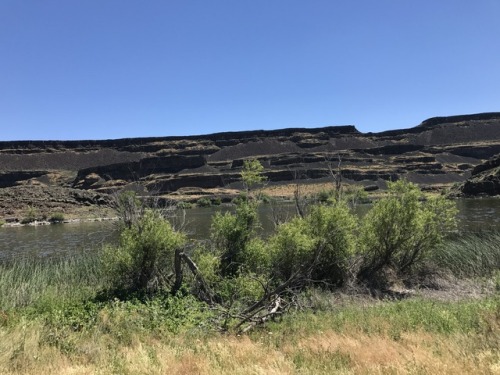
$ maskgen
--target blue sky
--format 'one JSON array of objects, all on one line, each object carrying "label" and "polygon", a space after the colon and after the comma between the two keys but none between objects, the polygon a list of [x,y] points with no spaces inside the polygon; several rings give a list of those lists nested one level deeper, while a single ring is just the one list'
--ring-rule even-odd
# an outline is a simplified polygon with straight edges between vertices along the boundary
[{"label": "blue sky", "polygon": [[199,134],[227,131],[352,124],[364,132],[415,126],[428,117],[482,112],[500,111],[500,0],[338,0],[225,0],[142,1],[122,0],[0,0],[0,140],[37,139],[96,139]]}]

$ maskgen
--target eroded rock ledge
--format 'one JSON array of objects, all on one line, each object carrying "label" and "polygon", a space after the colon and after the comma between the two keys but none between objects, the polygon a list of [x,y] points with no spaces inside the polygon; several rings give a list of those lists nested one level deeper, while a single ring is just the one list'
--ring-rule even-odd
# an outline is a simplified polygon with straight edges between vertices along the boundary
[{"label": "eroded rock ledge", "polygon": [[[139,189],[142,193],[174,198],[180,196],[178,192],[193,189],[210,189],[220,191],[239,187],[239,173],[245,159],[258,158],[263,165],[271,185],[285,184],[300,178],[320,182],[330,179],[330,166],[337,165],[340,156],[342,173],[346,182],[374,186],[383,186],[386,181],[404,177],[425,187],[436,188],[466,181],[469,177],[479,175],[480,165],[500,152],[500,113],[484,113],[480,114],[432,118],[413,128],[374,133],[361,133],[353,125],[316,128],[302,128],[229,132],[195,136],[100,140],[64,141],[28,141],[0,142],[0,190],[4,195],[8,190],[23,187],[18,194],[29,191],[30,186],[37,186],[45,192],[47,201],[56,201],[55,192],[67,189],[90,192],[104,198],[124,188]],[[90,202],[90,204],[108,206],[109,198]],[[26,202],[19,194],[19,202]],[[0,217],[6,215],[3,207]]]}]

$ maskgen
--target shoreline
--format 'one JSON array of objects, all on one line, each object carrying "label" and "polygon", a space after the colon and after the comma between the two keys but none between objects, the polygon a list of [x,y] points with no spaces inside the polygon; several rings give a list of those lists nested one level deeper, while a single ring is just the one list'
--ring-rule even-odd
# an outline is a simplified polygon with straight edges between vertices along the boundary
[{"label": "shoreline", "polygon": [[32,226],[32,227],[52,225],[69,224],[78,224],[92,222],[94,222],[119,221],[118,215],[113,217],[109,217],[87,218],[80,218],[66,219],[59,222],[51,222],[47,220],[36,220],[32,222],[24,224],[18,221],[14,222],[6,222],[2,225],[0,227],[7,228],[14,228]]}]

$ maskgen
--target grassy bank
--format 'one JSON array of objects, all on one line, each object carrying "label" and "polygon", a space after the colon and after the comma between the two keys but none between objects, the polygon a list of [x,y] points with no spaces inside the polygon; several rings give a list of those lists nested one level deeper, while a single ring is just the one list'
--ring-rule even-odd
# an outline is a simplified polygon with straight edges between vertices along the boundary
[{"label": "grassy bank", "polygon": [[[497,291],[485,298],[439,301],[416,297],[401,301],[377,300],[366,295],[356,296],[312,289],[300,294],[300,303],[307,309],[291,311],[284,317],[243,335],[217,332],[212,321],[219,318],[217,312],[190,296],[175,297],[159,294],[152,298],[121,300],[99,299],[99,293],[106,288],[96,257],[88,256],[49,262],[24,261],[0,266],[0,298],[2,309],[0,313],[0,374],[26,374],[244,374],[252,373],[291,374],[348,374],[381,373],[455,374],[460,373],[488,374],[500,372],[500,298]],[[483,244],[483,253],[492,248],[483,237],[469,237],[449,243],[443,247],[445,254],[458,243],[469,243],[469,254],[463,249],[462,260],[476,257],[478,248]],[[493,271],[491,280],[500,280]]]},{"label": "grassy bank", "polygon": [[298,216],[286,222],[277,222],[275,233],[264,239],[258,235],[257,201],[243,195],[233,212],[218,213],[213,218],[209,240],[193,243],[182,233],[175,230],[159,211],[143,207],[134,194],[123,195],[123,226],[118,244],[104,246],[100,252],[68,259],[50,260],[21,260],[0,264],[0,373],[90,373],[143,374],[159,373],[204,374],[273,373],[277,374],[384,373],[492,373],[500,371],[500,235],[494,232],[460,236],[456,233],[454,204],[438,197],[424,201],[417,187],[402,181],[389,184],[389,195],[378,201],[362,220],[354,216],[347,200],[336,195],[309,207],[297,205]]},{"label": "grassy bank", "polygon": [[418,300],[394,302],[347,303],[343,306],[312,312],[298,312],[287,315],[283,320],[241,336],[217,333],[210,330],[210,313],[195,301],[182,299],[172,300],[152,300],[147,303],[115,302],[97,307],[93,305],[71,309],[57,310],[35,317],[26,315],[16,316],[4,315],[0,331],[0,373],[63,374],[245,374],[253,373],[272,374],[390,373],[447,374],[455,373],[488,374],[500,371],[500,302],[497,296],[482,300],[455,302],[441,302]]}]

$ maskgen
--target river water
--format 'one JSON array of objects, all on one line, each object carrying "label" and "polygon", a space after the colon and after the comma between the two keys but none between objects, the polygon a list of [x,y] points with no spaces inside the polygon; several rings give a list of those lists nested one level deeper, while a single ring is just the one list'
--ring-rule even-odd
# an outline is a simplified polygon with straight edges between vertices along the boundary
[{"label": "river water", "polygon": [[[118,239],[118,222],[105,221],[41,226],[6,227],[0,228],[0,261],[14,258],[37,257],[69,256],[99,249],[106,243],[115,243]],[[470,232],[483,231],[500,231],[500,199],[461,199],[456,201],[459,212],[458,217],[461,230]],[[174,221],[176,226],[182,227],[192,239],[208,239],[212,214],[218,211],[225,211],[235,209],[232,207],[194,208],[186,211],[186,217],[177,217]],[[260,205],[259,214],[261,222],[261,230],[264,235],[270,232],[273,227],[273,211],[270,205]],[[291,215],[293,211],[293,205],[282,205],[279,210],[282,215]],[[357,211],[361,216],[370,206],[362,205],[357,207]]]}]

